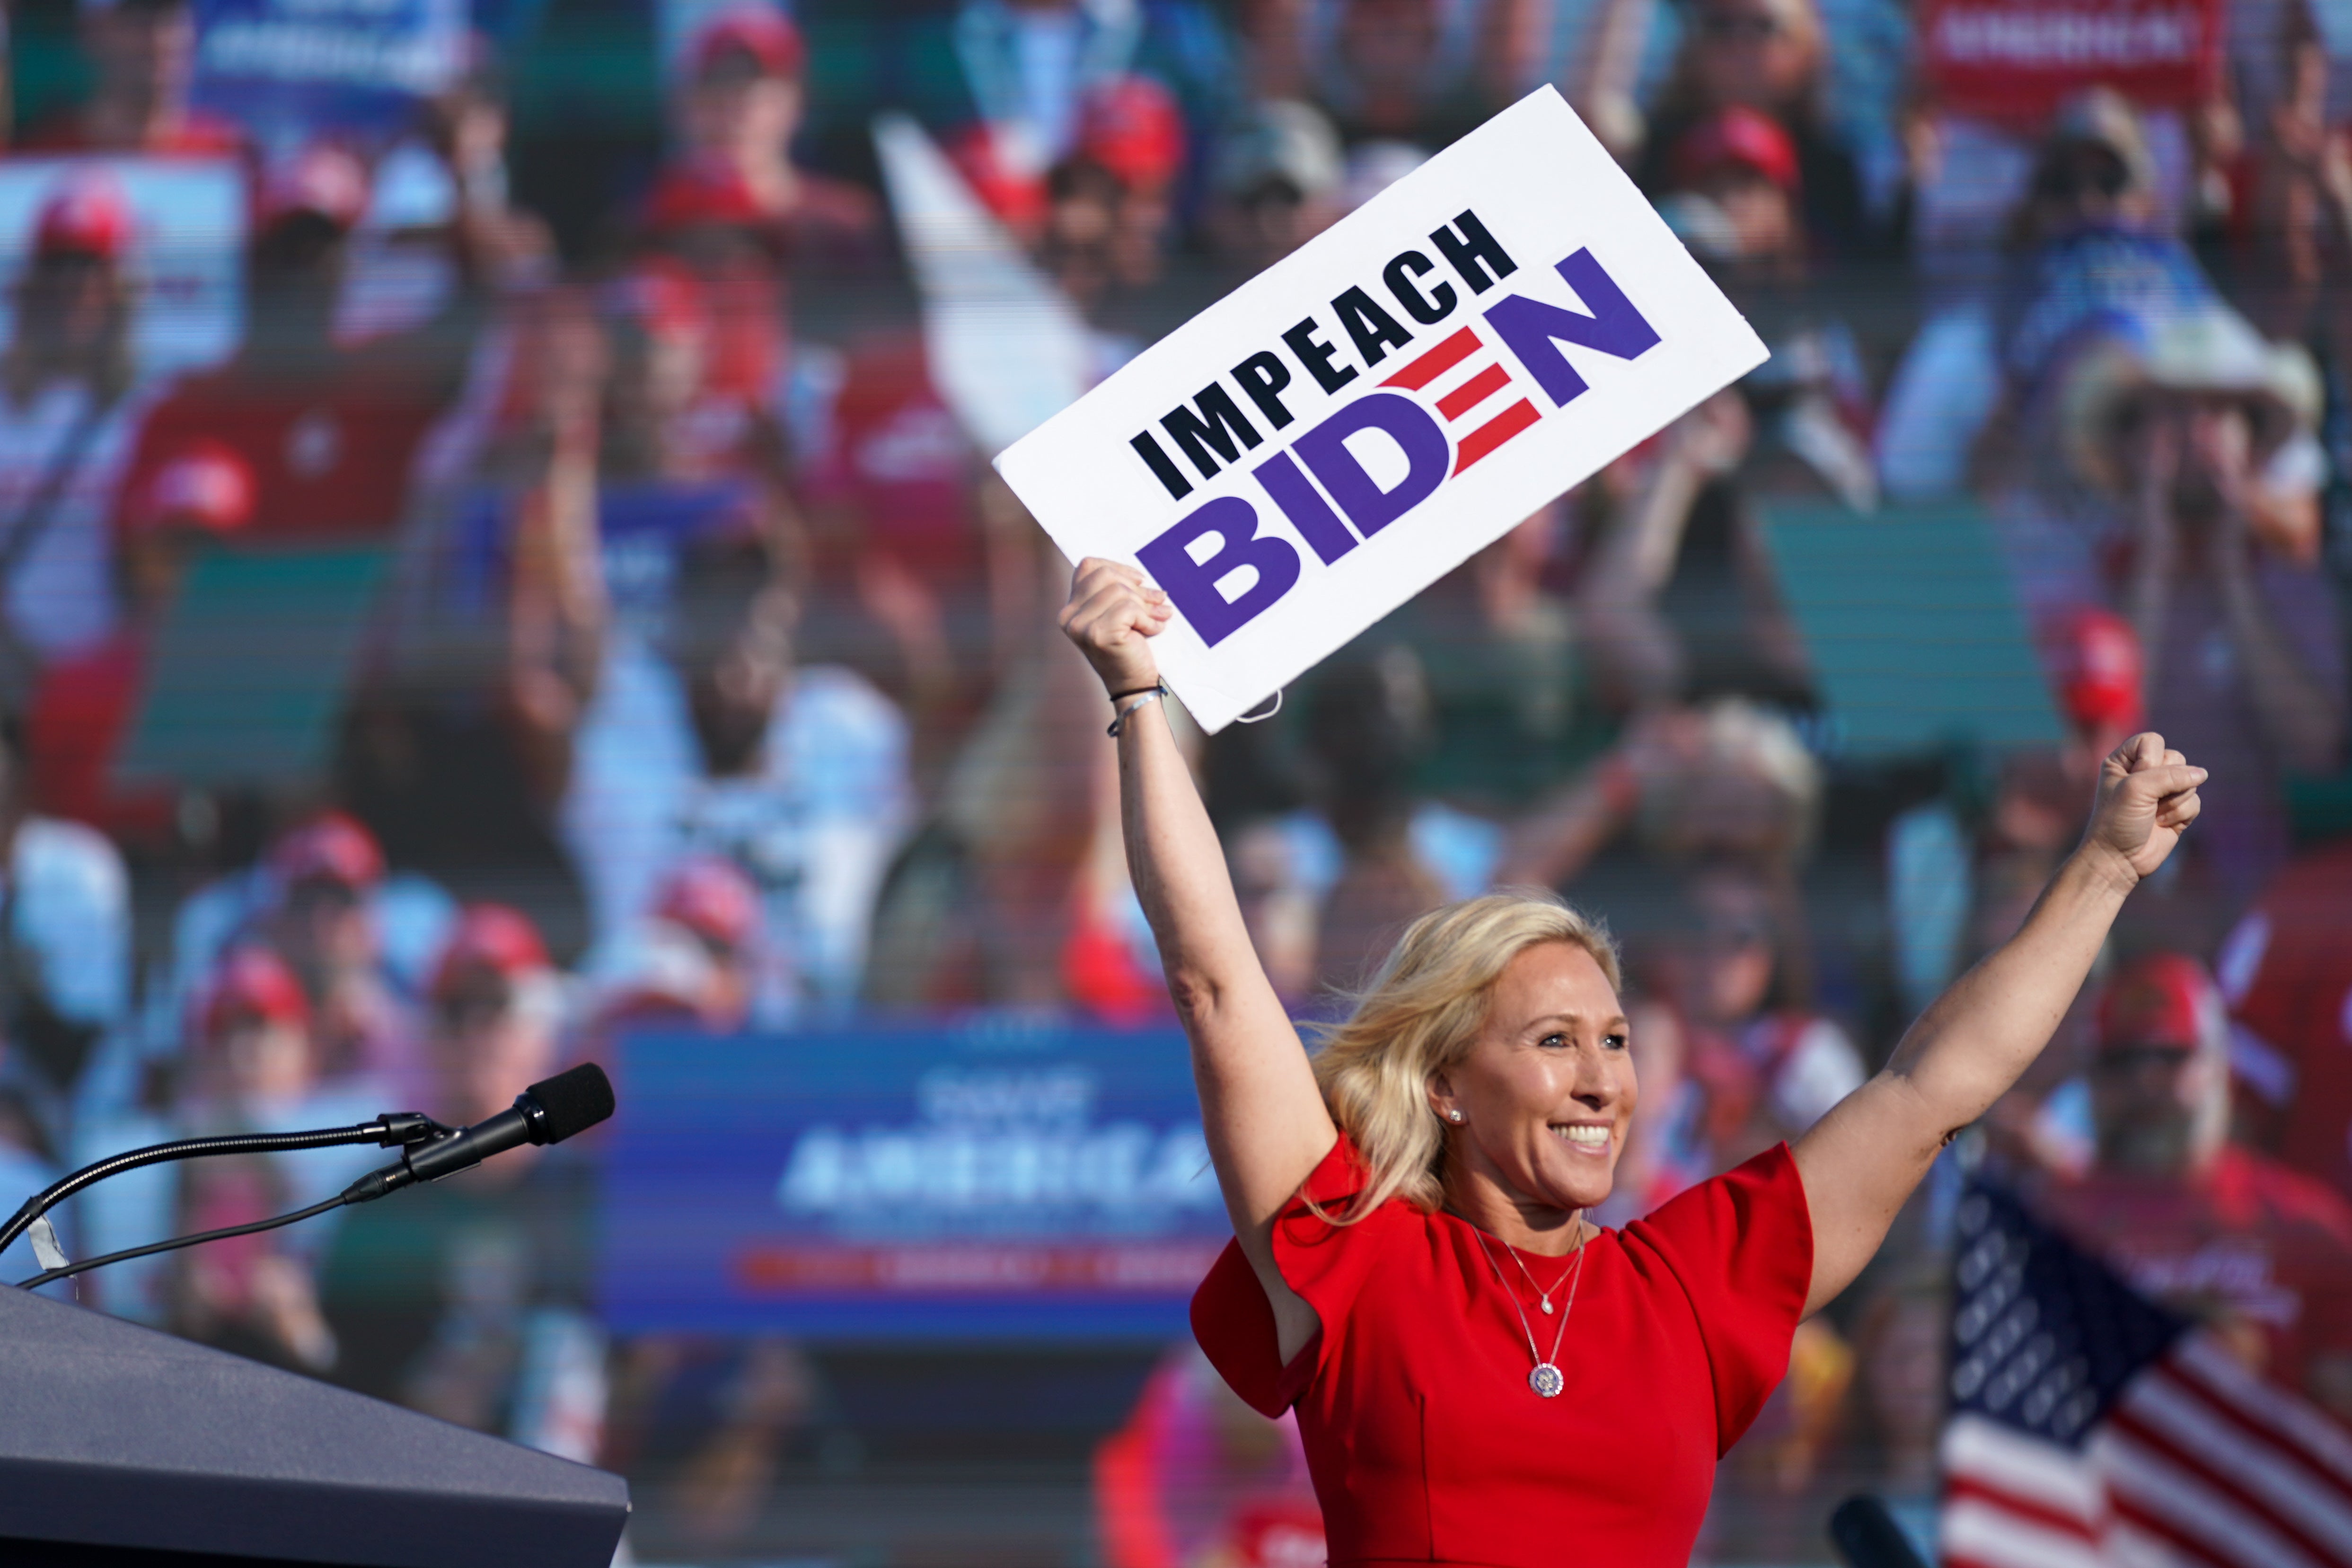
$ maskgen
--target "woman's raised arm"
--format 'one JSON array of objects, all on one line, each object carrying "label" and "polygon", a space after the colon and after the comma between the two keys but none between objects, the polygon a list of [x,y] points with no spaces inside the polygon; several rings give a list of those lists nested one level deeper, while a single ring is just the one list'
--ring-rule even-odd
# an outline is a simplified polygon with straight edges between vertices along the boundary
[{"label": "woman's raised arm", "polygon": [[[1275,1307],[1281,1353],[1286,1362],[1317,1326],[1312,1310],[1282,1282],[1274,1264],[1270,1237],[1272,1221],[1338,1138],[1303,1047],[1249,940],[1223,850],[1159,702],[1150,702],[1124,720],[1118,742],[1125,846],[1132,880],[1157,940],[1171,996],[1189,1040],[1209,1149],[1236,1235]],[[1079,564],[1060,624],[1114,695],[1154,688],[1159,676],[1148,638],[1167,626],[1171,613],[1165,595],[1131,566],[1088,557]]]},{"label": "woman's raised arm", "polygon": [[2200,807],[2195,788],[2207,776],[2153,733],[2129,739],[2104,762],[2089,830],[2048,886],[2017,933],[1954,984],[1915,1022],[1882,1071],[1838,1104],[1796,1143],[1793,1152],[1812,1218],[1815,1265],[1806,1310],[1819,1310],[1849,1285],[1881,1245],[1895,1216],[1945,1142],[1988,1110],[2042,1051],[2089,973],[2125,899],[2138,881],[2163,863]]}]

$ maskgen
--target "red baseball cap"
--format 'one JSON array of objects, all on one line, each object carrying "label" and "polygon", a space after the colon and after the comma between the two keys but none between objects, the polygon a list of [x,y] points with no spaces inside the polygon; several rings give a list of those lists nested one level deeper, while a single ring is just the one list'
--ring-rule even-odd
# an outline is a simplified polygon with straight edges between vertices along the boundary
[{"label": "red baseball cap", "polygon": [[109,262],[119,260],[129,248],[135,226],[134,214],[118,182],[100,173],[66,179],[43,205],[37,223],[35,251],[44,257],[66,254],[87,256]]},{"label": "red baseball cap", "polygon": [[798,78],[804,63],[805,52],[800,31],[790,18],[771,5],[754,3],[730,8],[711,18],[698,33],[689,50],[690,75],[699,79],[733,54],[748,56],[763,76]]},{"label": "red baseball cap", "polygon": [[1671,160],[1676,182],[1688,186],[1726,169],[1745,169],[1760,175],[1791,195],[1800,189],[1801,179],[1797,154],[1792,139],[1778,121],[1750,107],[1731,104],[1701,120],[1675,143]]},{"label": "red baseball cap", "polygon": [[714,857],[698,857],[681,865],[665,883],[654,913],[727,951],[739,951],[755,936],[761,923],[758,891],[746,873],[732,862]]},{"label": "red baseball cap", "polygon": [[263,946],[246,944],[232,948],[218,963],[205,990],[200,1012],[200,1030],[205,1038],[215,1038],[236,1022],[249,1019],[308,1026],[310,1016],[309,1003],[290,967],[274,952]]},{"label": "red baseball cap", "polygon": [[259,184],[256,231],[262,232],[290,217],[305,214],[320,216],[343,231],[354,226],[365,213],[371,197],[369,170],[356,154],[336,143],[321,142],[310,144],[272,169]]},{"label": "red baseball cap", "polygon": [[354,891],[369,890],[384,876],[385,863],[373,836],[359,821],[341,812],[331,811],[282,837],[270,852],[268,865],[285,888],[315,879],[330,880]]},{"label": "red baseball cap", "polygon": [[1184,121],[1176,99],[1161,83],[1145,76],[1123,75],[1100,85],[1088,95],[1081,108],[1076,137],[1077,153],[1108,171],[1129,188],[1158,189],[1172,181],[1182,165],[1186,140]]},{"label": "red baseball cap", "polygon": [[2101,1050],[2131,1047],[2170,1046],[2191,1051],[2202,1047],[2221,1025],[2222,1016],[2219,994],[2204,966],[2192,958],[2174,952],[2158,952],[2132,962],[2112,978],[2099,1000],[2095,1040]]},{"label": "red baseball cap", "polygon": [[436,958],[430,993],[437,998],[447,994],[466,973],[487,972],[507,980],[551,968],[542,940],[533,922],[520,911],[503,904],[484,901],[466,907]]},{"label": "red baseball cap", "polygon": [[2053,673],[2066,716],[2080,729],[2112,728],[2128,731],[2138,729],[2144,714],[2144,661],[2137,636],[2129,622],[2104,607],[2085,605],[2060,613],[2052,629]]},{"label": "red baseball cap", "polygon": [[236,534],[250,523],[256,493],[250,467],[236,450],[218,441],[200,440],[190,444],[159,468],[125,511],[128,531],[138,532],[166,527],[185,527],[217,535]]}]

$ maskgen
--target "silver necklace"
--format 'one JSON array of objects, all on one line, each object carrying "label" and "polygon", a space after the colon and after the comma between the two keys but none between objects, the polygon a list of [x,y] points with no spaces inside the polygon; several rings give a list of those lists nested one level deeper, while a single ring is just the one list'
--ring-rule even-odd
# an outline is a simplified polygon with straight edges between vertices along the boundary
[{"label": "silver necklace", "polygon": [[1531,1289],[1538,1295],[1540,1310],[1547,1316],[1554,1312],[1550,1296],[1568,1281],[1570,1274],[1581,1263],[1582,1243],[1580,1237],[1571,1263],[1564,1268],[1560,1277],[1548,1289],[1540,1285],[1527,1267],[1523,1258],[1509,1243],[1504,1244]]},{"label": "silver necklace", "polygon": [[[1528,1387],[1540,1398],[1556,1397],[1564,1388],[1565,1377],[1555,1363],[1580,1281],[1585,1248],[1579,1212],[1580,1237],[1575,1259],[1566,1275],[1570,1289],[1549,1357],[1541,1354],[1517,1292],[1511,1289],[1487,1246],[1482,1230],[1475,1225],[1469,1226],[1481,1251],[1517,1313],[1534,1365],[1528,1377]],[[1503,1243],[1526,1275],[1526,1266],[1509,1243]],[[1538,1294],[1544,1298],[1544,1310],[1549,1311],[1549,1296],[1538,1288]]]}]

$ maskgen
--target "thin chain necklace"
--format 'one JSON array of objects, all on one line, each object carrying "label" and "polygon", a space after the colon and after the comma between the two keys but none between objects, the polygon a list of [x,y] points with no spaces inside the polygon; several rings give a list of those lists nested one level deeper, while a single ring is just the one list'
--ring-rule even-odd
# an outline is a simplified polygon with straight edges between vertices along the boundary
[{"label": "thin chain necklace", "polygon": [[[1569,1292],[1549,1357],[1541,1354],[1517,1292],[1510,1288],[1487,1246],[1483,1231],[1473,1223],[1470,1227],[1482,1253],[1517,1313],[1534,1365],[1528,1377],[1528,1387],[1541,1398],[1556,1397],[1564,1388],[1564,1376],[1556,1363],[1569,1317],[1572,1312],[1586,1248],[1580,1211],[1578,1217],[1580,1235],[1574,1260],[1562,1276],[1569,1285]],[[1504,1242],[1524,1276],[1528,1272],[1514,1247]],[[1550,1310],[1548,1293],[1538,1289],[1547,1313]],[[1532,1288],[1535,1283],[1531,1275],[1527,1276]]]},{"label": "thin chain necklace", "polygon": [[1541,1286],[1528,1269],[1522,1257],[1507,1243],[1504,1244],[1531,1289],[1538,1295],[1540,1310],[1547,1316],[1554,1312],[1551,1298],[1580,1263],[1583,1246],[1580,1218],[1580,1236],[1578,1244],[1570,1262],[1549,1289]]}]

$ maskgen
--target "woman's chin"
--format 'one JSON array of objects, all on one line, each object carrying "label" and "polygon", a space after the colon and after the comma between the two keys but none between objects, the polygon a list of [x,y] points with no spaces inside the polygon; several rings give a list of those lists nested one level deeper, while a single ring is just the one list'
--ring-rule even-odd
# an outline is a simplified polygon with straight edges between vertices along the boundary
[{"label": "woman's chin", "polygon": [[[1546,1204],[1563,1209],[1590,1209],[1598,1207],[1608,1199],[1613,1186],[1614,1157],[1604,1167],[1595,1170],[1559,1170],[1559,1159],[1546,1162],[1546,1168],[1539,1172],[1539,1195]],[[1573,1155],[1565,1157],[1585,1164],[1589,1157]]]}]

